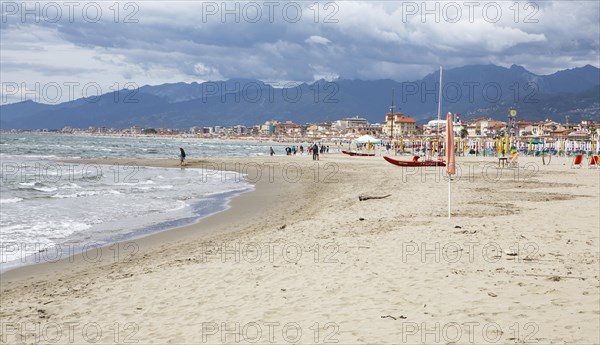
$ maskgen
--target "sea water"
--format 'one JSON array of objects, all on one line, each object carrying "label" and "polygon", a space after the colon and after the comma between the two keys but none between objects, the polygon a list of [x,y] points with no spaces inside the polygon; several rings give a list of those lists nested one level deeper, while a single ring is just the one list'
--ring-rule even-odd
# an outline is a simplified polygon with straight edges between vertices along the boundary
[{"label": "sea water", "polygon": [[156,232],[192,223],[203,217],[226,209],[230,199],[240,193],[252,190],[253,186],[236,173],[218,174],[201,169],[185,168],[158,168],[131,166],[126,164],[106,165],[60,162],[60,159],[99,158],[172,158],[176,167],[179,147],[184,147],[189,158],[217,156],[252,156],[268,154],[269,144],[238,142],[206,142],[190,139],[83,137],[65,135],[15,134],[0,135],[0,231],[1,253],[0,272],[40,260],[39,252],[51,252],[53,258],[62,258],[81,250],[135,238]]}]

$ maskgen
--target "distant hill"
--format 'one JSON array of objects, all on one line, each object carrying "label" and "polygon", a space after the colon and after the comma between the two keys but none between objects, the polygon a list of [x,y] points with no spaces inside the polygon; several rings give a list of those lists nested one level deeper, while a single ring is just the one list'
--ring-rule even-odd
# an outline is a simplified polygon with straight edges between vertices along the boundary
[{"label": "distant hill", "polygon": [[[371,122],[381,122],[389,110],[394,89],[396,109],[422,123],[436,117],[439,73],[435,72],[420,80],[400,82],[387,79],[370,81],[341,79],[331,82],[320,80],[310,84],[288,85],[284,88],[275,88],[259,80],[241,79],[200,83],[180,83],[141,87],[134,95],[129,89],[105,94],[97,100],[81,99],[55,105],[41,104],[29,101],[0,106],[0,129],[57,129],[67,126],[83,128],[91,126],[125,127],[129,126],[183,128],[195,126],[222,126],[258,124],[268,120],[290,120],[300,123],[334,120],[345,117],[358,115],[366,118]],[[537,121],[548,118],[563,121],[568,114],[570,121],[600,118],[600,69],[589,65],[579,68],[570,69],[543,76],[533,74],[522,67],[514,65],[508,68],[491,65],[473,65],[444,70],[442,113],[449,111],[462,114],[462,119],[485,117],[505,120],[508,107],[517,107],[520,120]]]}]

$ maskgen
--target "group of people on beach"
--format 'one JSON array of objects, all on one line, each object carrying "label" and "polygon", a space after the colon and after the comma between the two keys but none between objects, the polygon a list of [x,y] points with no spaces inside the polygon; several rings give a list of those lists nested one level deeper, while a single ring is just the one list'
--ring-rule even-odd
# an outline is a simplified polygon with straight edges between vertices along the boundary
[{"label": "group of people on beach", "polygon": [[[311,145],[308,145],[306,149],[307,154],[310,155],[312,152],[313,160],[319,160],[319,154],[329,153],[329,145],[323,145],[315,142]],[[295,155],[299,152],[302,156],[305,150],[303,144],[298,147],[294,145],[290,147],[286,147],[285,150],[287,156]],[[270,156],[275,155],[275,152],[272,146],[271,148],[270,146],[269,151]]]},{"label": "group of people on beach", "polygon": [[[313,154],[313,160],[319,160],[319,154],[329,153],[329,145],[320,145],[316,141],[313,145],[309,145],[306,150],[308,155]],[[299,151],[301,156],[304,154],[304,147],[305,146],[301,145],[297,148],[294,144],[290,147],[285,147],[286,155],[296,155]],[[186,154],[183,148],[180,146],[180,155],[179,153],[180,166],[185,166],[185,162]],[[271,148],[270,146],[269,151],[270,156],[275,155],[275,152],[272,146]]]},{"label": "group of people on beach", "polygon": [[304,153],[304,148],[301,144],[298,148],[294,145],[293,146],[285,148],[286,154],[287,155],[296,155],[299,151],[301,155]]}]

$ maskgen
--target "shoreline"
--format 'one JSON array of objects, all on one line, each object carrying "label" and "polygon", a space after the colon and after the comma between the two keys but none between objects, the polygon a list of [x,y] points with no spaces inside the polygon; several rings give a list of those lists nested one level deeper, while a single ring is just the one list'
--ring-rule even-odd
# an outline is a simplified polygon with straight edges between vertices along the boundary
[{"label": "shoreline", "polygon": [[[250,217],[251,213],[264,211],[257,205],[247,201],[254,196],[243,197],[247,194],[256,193],[256,197],[264,198],[267,202],[262,206],[267,207],[274,196],[263,183],[260,187],[250,182],[251,190],[233,192],[234,196],[227,198],[224,210],[213,212],[199,218],[192,223],[163,229],[158,231],[133,237],[124,241],[113,242],[94,247],[87,250],[75,252],[66,256],[62,255],[59,260],[55,260],[29,263],[9,269],[0,273],[3,283],[8,283],[40,276],[49,271],[59,271],[70,265],[83,266],[98,263],[105,265],[118,258],[119,251],[128,249],[138,255],[138,249],[142,251],[149,251],[159,246],[187,239],[213,235],[220,230],[213,230],[222,226],[225,219],[235,218],[243,221],[245,217]],[[173,166],[173,159],[90,159],[68,160],[63,159],[59,162],[68,163],[113,165],[112,164],[124,164],[150,167],[169,168],[178,169],[177,165]],[[219,172],[229,171],[243,174],[235,165],[227,166],[225,161],[238,159],[241,157],[229,157],[225,159],[198,159],[188,161],[186,168],[198,168],[206,164],[211,164],[211,168],[215,167],[215,162],[224,169]],[[109,253],[109,260],[103,262],[102,258],[97,259],[98,253]],[[203,234],[196,234],[196,228],[205,226],[210,230]],[[219,216],[222,212],[227,214]],[[89,253],[95,251],[93,256]]]},{"label": "shoreline", "polygon": [[[252,186],[244,190],[238,190],[222,192],[205,196],[199,200],[209,202],[216,196],[223,196],[216,210],[211,210],[199,216],[194,215],[184,218],[172,219],[153,225],[136,228],[133,232],[114,235],[111,237],[101,237],[91,242],[86,243],[72,241],[68,241],[58,244],[54,247],[44,248],[35,253],[10,262],[11,265],[0,270],[0,274],[5,274],[12,271],[35,265],[46,264],[57,264],[61,261],[65,261],[73,262],[77,256],[86,261],[97,262],[96,258],[99,253],[118,250],[120,246],[131,246],[143,239],[150,236],[184,227],[191,226],[207,218],[228,210],[231,208],[231,201],[246,193],[254,192],[256,187]],[[58,253],[52,257],[47,256],[47,252]]]},{"label": "shoreline", "polygon": [[213,136],[206,137],[195,134],[179,135],[157,135],[131,134],[125,135],[93,133],[73,133],[51,132],[37,132],[33,131],[17,132],[0,132],[3,133],[16,135],[20,134],[33,135],[56,135],[80,137],[84,138],[88,137],[99,138],[111,138],[156,139],[179,140],[191,140],[211,142],[237,142],[261,144],[276,144],[287,145],[297,143],[307,143],[318,142],[333,143],[338,142],[349,143],[355,138],[332,138],[324,137],[312,138],[308,137],[304,138],[287,137],[283,136],[279,137],[273,137],[269,136],[263,137],[258,136],[256,137],[234,136],[230,137],[226,136],[225,137]]},{"label": "shoreline", "polygon": [[[256,189],[231,200],[231,208],[186,227],[166,231],[141,240],[138,253],[99,266],[87,262],[69,263],[33,277],[1,282],[1,316],[12,325],[55,324],[63,327],[62,335],[56,328],[49,330],[48,339],[59,338],[61,343],[73,342],[63,333],[67,324],[75,325],[75,342],[83,343],[80,328],[91,324],[105,332],[98,340],[103,343],[115,341],[110,327],[117,325],[122,340],[126,335],[141,343],[197,343],[199,338],[208,343],[253,342],[257,339],[242,329],[262,330],[258,343],[322,343],[325,336],[342,343],[489,343],[599,343],[597,331],[600,276],[599,234],[590,224],[600,223],[600,210],[594,207],[600,200],[597,169],[569,169],[570,159],[552,161],[552,166],[538,166],[535,174],[516,174],[514,169],[492,169],[498,160],[457,157],[457,163],[474,171],[452,181],[452,219],[447,219],[447,184],[437,169],[400,169],[377,157],[354,158],[329,153],[317,165],[307,157],[234,158],[190,161],[189,164],[215,164],[229,168],[271,165],[277,173],[259,178],[247,176],[256,182]],[[281,331],[290,326],[303,332],[299,338]],[[462,331],[460,339],[442,331],[448,327]],[[359,201],[358,195],[383,196],[387,198]],[[538,160],[523,158],[520,165],[537,164]],[[298,179],[293,178],[297,166],[302,172]],[[491,178],[496,171],[504,172],[497,178]],[[432,332],[437,328],[440,332],[435,340]]]}]

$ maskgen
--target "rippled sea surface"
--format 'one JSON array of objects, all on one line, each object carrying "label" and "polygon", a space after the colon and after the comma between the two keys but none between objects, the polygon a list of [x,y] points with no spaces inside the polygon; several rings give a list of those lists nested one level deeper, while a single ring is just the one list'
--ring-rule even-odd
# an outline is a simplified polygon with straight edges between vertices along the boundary
[{"label": "rippled sea surface", "polygon": [[[281,148],[270,143],[204,141],[193,139],[93,137],[47,134],[4,134],[0,135],[0,227],[1,255],[0,272],[39,260],[39,252],[50,253],[53,258],[62,257],[75,251],[125,240],[195,222],[200,218],[227,208],[228,201],[237,194],[253,189],[238,173],[216,174],[198,169],[176,167],[180,146],[185,148],[188,158],[227,156],[256,156],[269,154],[269,145],[282,152]],[[156,159],[173,158],[174,168],[153,168],[124,165],[104,165],[64,163],[59,159],[104,158],[141,158]]]}]

